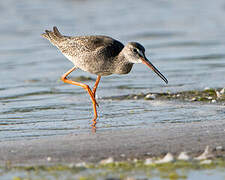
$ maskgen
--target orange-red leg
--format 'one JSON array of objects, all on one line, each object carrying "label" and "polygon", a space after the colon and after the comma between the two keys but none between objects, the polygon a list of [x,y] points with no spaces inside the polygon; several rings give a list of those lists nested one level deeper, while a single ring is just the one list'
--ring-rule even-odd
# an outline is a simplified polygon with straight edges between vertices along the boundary
[{"label": "orange-red leg", "polygon": [[92,91],[94,95],[95,98],[95,94],[99,83],[101,78],[101,76],[98,76],[96,80],[95,84]]},{"label": "orange-red leg", "polygon": [[[89,86],[85,84],[77,82],[70,80],[67,79],[67,77],[70,73],[76,69],[76,67],[73,67],[62,76],[61,79],[63,82],[75,85],[82,87],[87,91],[91,98],[93,106],[94,113],[94,117],[92,121],[93,121],[92,126],[94,129],[97,122],[96,121],[96,120],[98,116],[97,117],[97,112],[96,105],[98,105],[95,99],[95,97]],[[97,87],[96,85],[95,92]]]}]

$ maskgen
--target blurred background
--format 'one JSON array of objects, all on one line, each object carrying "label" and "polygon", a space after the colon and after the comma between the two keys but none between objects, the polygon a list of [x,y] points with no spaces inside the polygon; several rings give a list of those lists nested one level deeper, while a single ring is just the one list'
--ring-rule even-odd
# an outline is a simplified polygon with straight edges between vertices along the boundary
[{"label": "blurred background", "polygon": [[[46,40],[40,36],[47,29],[57,26],[62,34],[75,36],[84,35],[107,35],[119,40],[125,44],[130,41],[136,41],[142,44],[146,49],[146,55],[151,61],[169,80],[169,84],[165,85],[163,81],[146,67],[140,64],[134,66],[130,74],[121,76],[115,75],[102,78],[97,95],[100,106],[99,111],[100,116],[98,126],[100,131],[122,128],[139,127],[154,123],[175,122],[184,123],[220,119],[225,116],[221,106],[201,105],[173,102],[135,100],[113,101],[103,99],[108,97],[133,93],[160,92],[173,92],[209,88],[225,87],[225,2],[221,0],[210,1],[200,0],[179,1],[151,0],[132,1],[128,0],[121,1],[117,0],[57,0],[53,1],[39,0],[32,1],[24,0],[8,0],[0,2],[0,126],[0,141],[24,138],[36,138],[53,135],[72,133],[82,131],[90,131],[90,125],[92,117],[92,106],[88,95],[83,89],[62,83],[59,78],[74,65]],[[74,71],[71,76],[76,77],[83,76],[90,77],[94,80],[85,82],[92,87],[96,76],[80,71]]]}]

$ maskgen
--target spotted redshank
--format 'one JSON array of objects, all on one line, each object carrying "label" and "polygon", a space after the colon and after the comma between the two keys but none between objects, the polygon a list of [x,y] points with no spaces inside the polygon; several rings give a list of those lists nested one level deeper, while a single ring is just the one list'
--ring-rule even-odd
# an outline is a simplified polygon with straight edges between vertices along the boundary
[{"label": "spotted redshank", "polygon": [[[42,35],[43,37],[47,39],[61,51],[63,55],[71,61],[74,65],[74,67],[64,74],[61,78],[63,82],[75,85],[82,87],[87,91],[91,98],[94,112],[94,116],[92,126],[94,129],[96,126],[96,121],[98,116],[96,106],[98,106],[97,101],[96,103],[95,95],[101,76],[105,76],[113,74],[126,74],[130,72],[134,63],[142,63],[146,65],[150,68],[161,78],[167,83],[169,82],[145,56],[145,48],[140,44],[136,42],[130,42],[125,46],[120,42],[110,37],[106,36],[74,36],[76,37],[66,36],[62,35],[58,30],[57,27],[53,27],[53,31],[46,30]],[[94,86],[92,90],[89,86],[85,84],[80,82],[76,82],[69,79],[67,77],[71,72],[78,68],[84,71],[98,75]]]}]

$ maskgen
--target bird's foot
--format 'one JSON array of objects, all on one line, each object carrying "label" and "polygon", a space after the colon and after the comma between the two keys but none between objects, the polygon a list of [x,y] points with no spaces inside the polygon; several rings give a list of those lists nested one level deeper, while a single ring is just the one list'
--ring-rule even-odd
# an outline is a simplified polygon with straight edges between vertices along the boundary
[{"label": "bird's foot", "polygon": [[93,121],[91,125],[92,129],[92,131],[93,129],[95,133],[96,131],[96,123],[97,125],[96,118],[97,120],[96,116],[92,121]]}]

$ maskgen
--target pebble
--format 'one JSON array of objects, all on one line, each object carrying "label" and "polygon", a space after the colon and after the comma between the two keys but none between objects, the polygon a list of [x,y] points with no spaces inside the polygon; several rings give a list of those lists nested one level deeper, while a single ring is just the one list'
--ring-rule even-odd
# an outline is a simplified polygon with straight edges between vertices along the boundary
[{"label": "pebble", "polygon": [[51,157],[47,157],[47,161],[51,161],[53,159]]},{"label": "pebble", "polygon": [[221,94],[225,94],[225,86],[220,92]]},{"label": "pebble", "polygon": [[223,150],[223,147],[222,146],[218,146],[217,145],[216,150]]},{"label": "pebble", "polygon": [[214,103],[218,102],[217,101],[213,99],[211,102]]},{"label": "pebble", "polygon": [[211,160],[207,159],[209,160],[204,160],[199,163],[201,164],[211,164],[212,162],[212,160]]},{"label": "pebble", "polygon": [[188,156],[187,152],[181,152],[177,158],[179,160],[189,161],[191,159],[190,156]]},{"label": "pebble", "polygon": [[150,165],[154,164],[154,162],[152,158],[147,158],[144,163],[146,165]]},{"label": "pebble", "polygon": [[167,153],[164,157],[164,158],[161,159],[154,162],[157,164],[167,163],[172,162],[174,161],[174,157],[171,153]]},{"label": "pebble", "polygon": [[77,163],[76,162],[75,167],[86,167],[88,165],[84,162],[79,162],[81,163]]},{"label": "pebble", "polygon": [[216,91],[216,94],[217,98],[221,98],[222,96],[222,94],[218,91]]},{"label": "pebble", "polygon": [[196,160],[205,160],[209,158],[212,158],[213,156],[212,152],[210,151],[209,146],[206,146],[206,147],[203,153],[197,157],[193,158]]},{"label": "pebble", "polygon": [[133,177],[127,177],[123,180],[137,180]]},{"label": "pebble", "polygon": [[121,157],[126,157],[126,155],[124,154],[120,154]]},{"label": "pebble", "polygon": [[136,100],[138,99],[138,96],[137,95],[132,98]]},{"label": "pebble", "polygon": [[114,161],[113,157],[109,157],[109,158],[101,160],[100,163],[102,165],[104,165],[109,164],[114,162]]},{"label": "pebble", "polygon": [[206,87],[205,86],[204,90],[210,90],[212,88]]},{"label": "pebble", "polygon": [[147,94],[144,99],[147,100],[154,100],[156,97],[156,95],[154,94]]}]

